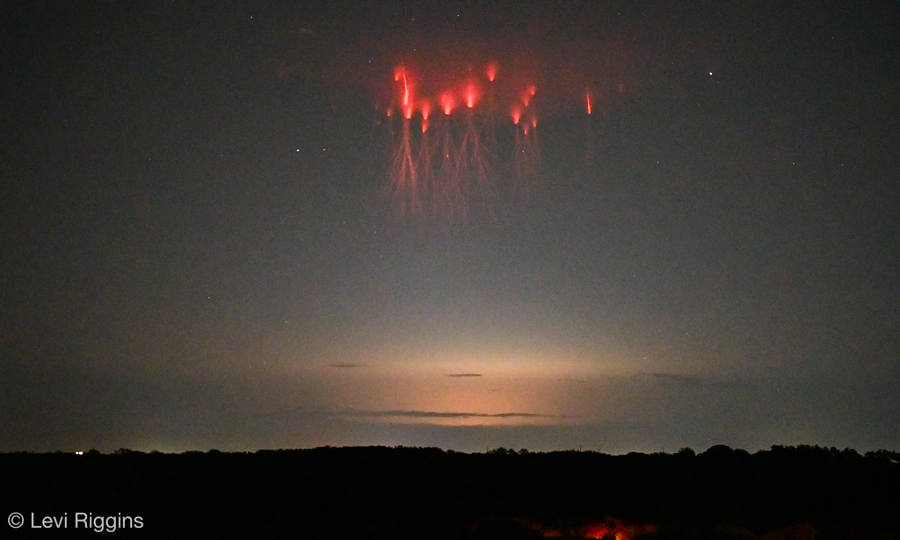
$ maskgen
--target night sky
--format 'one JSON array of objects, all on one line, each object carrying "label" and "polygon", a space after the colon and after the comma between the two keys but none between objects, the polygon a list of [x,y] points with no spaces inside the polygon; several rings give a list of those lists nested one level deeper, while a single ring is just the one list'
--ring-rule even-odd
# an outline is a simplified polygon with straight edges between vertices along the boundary
[{"label": "night sky", "polygon": [[[863,449],[900,448],[900,37],[900,9],[836,2],[580,2],[308,3],[286,2],[37,2],[3,9],[0,58],[0,450],[254,450],[339,445],[435,446],[473,452],[496,447],[656,452],[723,444],[753,450],[777,444],[812,444]],[[502,166],[486,172],[492,197],[452,202],[453,217],[403,213],[391,189],[402,115],[389,116],[398,65],[418,74],[421,91],[461,72],[479,76],[486,61],[496,61],[499,81],[533,82],[540,160],[518,187]],[[495,164],[510,156],[512,124],[500,108],[471,120],[483,135],[490,125],[500,142],[484,146],[484,159]],[[586,115],[586,91],[594,92],[593,114]]]}]

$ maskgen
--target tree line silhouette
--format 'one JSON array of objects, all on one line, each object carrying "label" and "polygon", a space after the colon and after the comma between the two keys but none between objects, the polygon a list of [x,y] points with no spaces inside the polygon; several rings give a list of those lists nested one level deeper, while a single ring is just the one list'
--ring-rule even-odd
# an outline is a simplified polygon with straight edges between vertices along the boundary
[{"label": "tree line silhouette", "polygon": [[[86,511],[98,515],[140,515],[145,525],[141,530],[116,532],[145,538],[237,538],[287,535],[304,538],[602,538],[624,540],[647,537],[660,539],[727,538],[778,540],[827,540],[833,538],[900,539],[900,453],[884,450],[865,453],[813,446],[777,446],[753,454],[719,445],[698,454],[687,448],[674,453],[612,455],[580,451],[534,452],[498,448],[485,453],[469,454],[432,448],[347,447],[227,453],[216,451],[169,454],[121,449],[113,453],[0,453],[2,511],[54,515]],[[25,526],[10,537],[71,535],[72,531],[29,531]]]}]

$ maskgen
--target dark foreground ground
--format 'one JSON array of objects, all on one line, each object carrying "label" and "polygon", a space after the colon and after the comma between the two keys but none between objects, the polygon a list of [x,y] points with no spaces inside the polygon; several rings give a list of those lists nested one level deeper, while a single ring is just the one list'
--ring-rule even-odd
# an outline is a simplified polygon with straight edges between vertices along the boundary
[{"label": "dark foreground ground", "polygon": [[[703,453],[605,455],[591,452],[518,453],[501,449],[484,454],[464,454],[431,449],[369,447],[223,453],[148,454],[123,450],[113,454],[0,454],[0,510],[6,523],[0,524],[0,538],[140,537],[145,538],[332,538],[511,539],[515,538],[704,539],[826,540],[831,539],[900,539],[900,453],[881,451],[867,454],[814,447],[778,447],[754,454],[718,445]],[[24,525],[12,529],[13,512],[21,513]]]}]

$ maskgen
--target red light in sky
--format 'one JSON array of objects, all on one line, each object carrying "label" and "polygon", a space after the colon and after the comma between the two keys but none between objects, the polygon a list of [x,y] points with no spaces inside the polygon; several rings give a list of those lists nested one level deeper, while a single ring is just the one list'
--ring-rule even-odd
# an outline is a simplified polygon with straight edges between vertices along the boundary
[{"label": "red light in sky", "polygon": [[442,109],[445,115],[450,115],[455,105],[455,101],[452,94],[449,92],[444,92],[441,96],[441,103]]},{"label": "red light in sky", "polygon": [[402,67],[398,67],[395,71],[394,76],[394,80],[399,82],[402,78],[403,84],[403,90],[402,105],[407,106],[410,102],[410,90],[406,73],[405,69]]},{"label": "red light in sky", "polygon": [[477,97],[477,91],[474,83],[470,82],[466,87],[466,93],[465,91],[466,99],[466,103],[468,108],[473,108],[475,104]]},{"label": "red light in sky", "polygon": [[[537,92],[536,85],[526,81],[535,79],[521,77],[517,83],[514,72],[498,80],[498,63],[491,61],[483,65],[482,76],[470,66],[467,75],[456,79],[431,72],[421,72],[401,65],[395,69],[390,106],[386,111],[388,115],[399,114],[404,119],[400,126],[391,123],[391,134],[394,144],[389,186],[400,217],[429,216],[451,220],[465,218],[474,202],[488,203],[496,184],[508,181],[518,196],[527,191],[543,167],[537,132],[536,106],[544,105],[533,100]],[[482,136],[495,140],[495,132],[511,128],[511,149],[481,142]],[[495,114],[507,111],[514,127],[496,122]],[[458,118],[452,118],[453,111],[461,106],[473,111]],[[589,90],[585,89],[583,95],[590,115],[593,104]],[[430,117],[440,111],[447,117],[432,124]],[[422,117],[417,129],[411,127],[413,115]]]}]

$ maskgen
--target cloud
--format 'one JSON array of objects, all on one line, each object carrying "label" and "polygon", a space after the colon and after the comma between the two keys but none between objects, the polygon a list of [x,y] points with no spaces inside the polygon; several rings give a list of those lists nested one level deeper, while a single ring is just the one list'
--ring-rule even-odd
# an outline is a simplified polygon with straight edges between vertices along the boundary
[{"label": "cloud", "polygon": [[329,367],[341,369],[348,369],[364,367],[366,367],[362,365],[349,363],[340,363],[336,364],[333,364],[329,365]]},{"label": "cloud", "polygon": [[679,374],[660,372],[643,375],[653,382],[666,385],[674,385],[696,387],[745,387],[750,385],[747,382],[735,380],[728,380]]},{"label": "cloud", "polygon": [[651,373],[647,375],[653,380],[665,384],[677,384],[695,386],[700,385],[704,382],[699,378],[700,377],[669,373]]},{"label": "cloud", "polygon": [[529,418],[533,418],[544,417],[544,415],[533,413],[519,413],[515,412],[490,414],[486,413],[456,412],[420,411],[414,410],[388,410],[384,411],[366,410],[351,410],[338,413],[342,416],[373,417],[395,417],[418,418]]},{"label": "cloud", "polygon": [[480,377],[483,375],[479,373],[454,373],[452,374],[448,374],[445,376],[450,377],[458,378],[467,377]]}]

